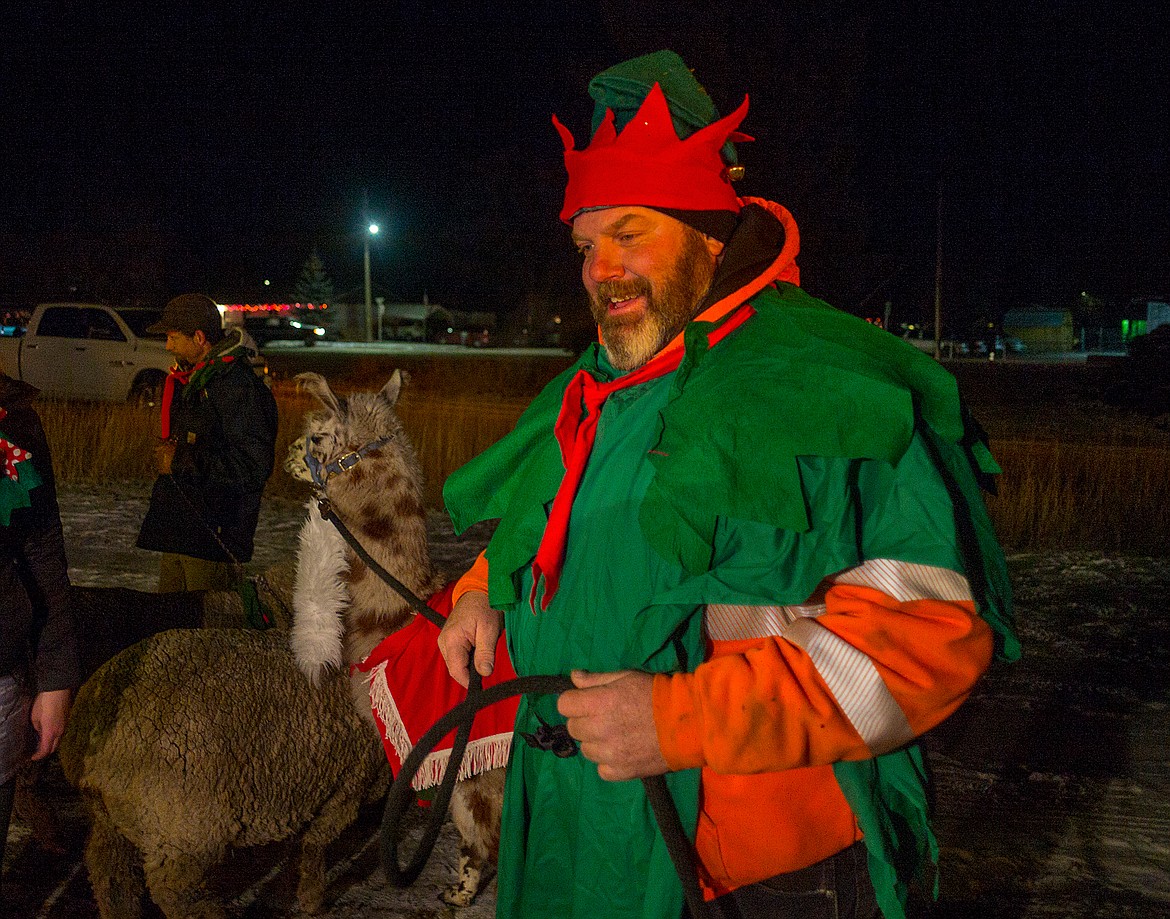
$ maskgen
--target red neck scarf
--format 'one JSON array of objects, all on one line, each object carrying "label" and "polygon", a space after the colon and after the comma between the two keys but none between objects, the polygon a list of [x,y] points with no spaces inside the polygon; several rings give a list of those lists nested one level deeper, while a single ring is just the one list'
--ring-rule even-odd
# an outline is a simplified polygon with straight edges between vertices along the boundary
[{"label": "red neck scarf", "polygon": [[[566,387],[560,412],[554,428],[566,471],[553,502],[548,521],[532,566],[533,584],[529,600],[531,608],[536,612],[536,596],[542,576],[545,586],[540,608],[546,610],[557,590],[564,560],[572,505],[590,456],[602,407],[609,395],[616,391],[662,377],[678,368],[685,352],[683,345],[678,343],[667,348],[641,367],[608,383],[600,383],[585,369],[579,370]],[[747,320],[755,311],[745,303],[708,336],[708,346],[712,347]]]},{"label": "red neck scarf", "polygon": [[213,358],[208,358],[196,364],[187,370],[180,370],[177,366],[172,368],[165,380],[161,398],[160,421],[160,437],[163,441],[170,439],[171,409],[176,384],[187,385],[200,370],[218,363],[227,364],[234,360],[234,355],[229,354]]}]

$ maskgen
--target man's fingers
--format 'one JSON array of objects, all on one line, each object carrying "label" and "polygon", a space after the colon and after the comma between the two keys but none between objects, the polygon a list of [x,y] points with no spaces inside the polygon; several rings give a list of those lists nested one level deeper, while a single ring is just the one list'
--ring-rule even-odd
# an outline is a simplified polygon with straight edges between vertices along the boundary
[{"label": "man's fingers", "polygon": [[38,743],[37,750],[29,757],[33,760],[40,760],[46,758],[55,751],[57,744],[53,739],[46,737],[41,737]]},{"label": "man's fingers", "polygon": [[475,670],[483,677],[491,676],[494,669],[495,653],[495,641],[489,646],[478,642],[476,648],[474,655]]},{"label": "man's fingers", "polygon": [[459,635],[444,631],[440,633],[439,642],[440,652],[452,678],[465,688],[469,686],[469,678],[468,661],[472,646],[470,642],[461,639]]},{"label": "man's fingers", "polygon": [[583,670],[572,670],[570,676],[575,687],[585,689],[605,685],[620,679],[632,672],[628,670],[609,672],[595,673]]},{"label": "man's fingers", "polygon": [[439,647],[451,677],[464,687],[469,687],[471,665],[483,677],[489,676],[494,670],[495,653],[496,645],[502,630],[502,615],[489,607],[485,593],[473,592],[466,593],[456,604],[439,636]]}]

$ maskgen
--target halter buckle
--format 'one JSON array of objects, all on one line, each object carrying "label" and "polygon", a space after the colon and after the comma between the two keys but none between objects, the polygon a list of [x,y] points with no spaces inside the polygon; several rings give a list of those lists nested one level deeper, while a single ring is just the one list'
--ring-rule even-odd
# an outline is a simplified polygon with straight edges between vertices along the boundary
[{"label": "halter buckle", "polygon": [[359,463],[363,457],[359,451],[354,451],[343,455],[336,460],[336,464],[340,471],[344,472],[349,470]]}]

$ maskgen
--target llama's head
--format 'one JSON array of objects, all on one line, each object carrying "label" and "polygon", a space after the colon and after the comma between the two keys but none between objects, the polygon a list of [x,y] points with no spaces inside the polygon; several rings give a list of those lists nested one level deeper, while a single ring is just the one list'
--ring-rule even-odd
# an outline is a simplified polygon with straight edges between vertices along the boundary
[{"label": "llama's head", "polygon": [[[427,550],[421,475],[415,455],[394,408],[406,376],[396,370],[381,391],[336,396],[322,376],[307,372],[296,377],[301,386],[321,403],[321,408],[306,415],[304,436],[291,447],[284,467],[295,476],[321,482],[334,509],[363,546],[402,581],[419,590],[430,589],[432,571]],[[385,598],[387,588],[360,563],[354,569],[346,546],[337,530],[320,516],[315,500],[309,502],[309,514],[300,536],[291,646],[300,669],[315,682],[323,672],[360,659],[387,633],[400,626],[409,609],[405,602]]]},{"label": "llama's head", "polygon": [[388,463],[411,482],[420,479],[415,456],[395,409],[402,387],[409,379],[405,373],[396,369],[383,388],[376,392],[359,392],[340,398],[334,394],[324,378],[316,373],[301,373],[296,378],[302,389],[315,397],[323,408],[306,415],[305,433],[291,445],[283,468],[296,478],[312,482],[315,467],[319,479],[331,486],[334,476],[351,477],[355,480],[365,479],[368,468],[357,468],[367,457],[379,459],[384,468]]}]

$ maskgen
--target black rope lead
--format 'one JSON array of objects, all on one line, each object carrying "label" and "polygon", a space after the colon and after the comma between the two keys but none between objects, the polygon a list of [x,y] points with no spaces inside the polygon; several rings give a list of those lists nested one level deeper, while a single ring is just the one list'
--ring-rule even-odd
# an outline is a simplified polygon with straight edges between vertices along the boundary
[{"label": "black rope lead", "polygon": [[394,590],[417,612],[441,630],[445,623],[445,619],[375,560],[352,533],[332,508],[331,502],[323,495],[318,495],[318,510],[322,518],[333,524],[345,541],[366,565],[377,574],[380,579]]},{"label": "black rope lead", "polygon": [[[573,687],[571,679],[561,676],[536,675],[514,679],[485,689],[469,690],[468,697],[436,722],[416,744],[404,763],[389,792],[381,828],[382,864],[389,882],[401,888],[412,884],[428,860],[444,820],[465,746],[476,714],[482,709],[512,696],[530,694],[557,694]],[[721,919],[723,913],[716,904],[705,902],[698,882],[698,869],[694,851],[663,776],[642,778],[644,789],[683,889],[690,915],[696,919]],[[402,819],[415,797],[411,782],[428,754],[452,729],[457,729],[456,739],[438,794],[432,804],[430,819],[410,864],[405,869],[400,866],[398,851]],[[472,677],[479,677],[472,668]]]},{"label": "black rope lead", "polygon": [[[389,791],[381,828],[381,850],[383,869],[390,884],[403,888],[413,883],[427,863],[444,822],[475,716],[483,708],[519,694],[558,694],[574,686],[568,677],[543,675],[522,677],[484,689],[472,657],[469,661],[470,683],[467,698],[437,721],[413,747]],[[705,902],[698,882],[698,870],[695,853],[662,775],[643,778],[643,786],[681,884],[692,919],[722,919],[722,910],[713,902]],[[403,869],[398,856],[402,819],[416,797],[411,783],[425,758],[453,728],[457,732],[442,782],[430,808],[431,812],[422,837],[409,864]],[[401,596],[416,611],[441,630],[446,620],[376,561],[346,527],[323,494],[318,499],[318,509],[323,519],[330,521],[362,561]],[[554,747],[556,755],[567,755]]]}]

